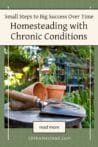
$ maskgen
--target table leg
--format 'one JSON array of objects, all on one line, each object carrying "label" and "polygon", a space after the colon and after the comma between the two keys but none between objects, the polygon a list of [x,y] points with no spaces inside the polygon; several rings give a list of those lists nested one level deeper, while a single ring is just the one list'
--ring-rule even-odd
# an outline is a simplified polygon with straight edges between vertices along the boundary
[{"label": "table leg", "polygon": [[82,128],[82,126],[81,122],[79,123],[78,124],[73,127],[75,128]]}]

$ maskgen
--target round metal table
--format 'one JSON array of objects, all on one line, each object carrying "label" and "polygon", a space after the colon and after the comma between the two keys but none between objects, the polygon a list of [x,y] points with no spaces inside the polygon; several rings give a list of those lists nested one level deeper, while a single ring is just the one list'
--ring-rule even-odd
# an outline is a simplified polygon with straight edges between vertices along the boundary
[{"label": "round metal table", "polygon": [[56,116],[44,115],[40,115],[40,110],[32,108],[32,109],[25,110],[21,111],[14,111],[10,110],[8,103],[4,105],[4,111],[5,123],[5,127],[7,127],[8,121],[9,119],[9,127],[12,128],[32,128],[34,120],[35,121],[53,121],[51,122],[56,121],[54,122],[62,121],[66,123],[66,127],[69,128],[75,127],[80,128],[81,126],[81,122],[83,119],[84,118],[74,117]]}]

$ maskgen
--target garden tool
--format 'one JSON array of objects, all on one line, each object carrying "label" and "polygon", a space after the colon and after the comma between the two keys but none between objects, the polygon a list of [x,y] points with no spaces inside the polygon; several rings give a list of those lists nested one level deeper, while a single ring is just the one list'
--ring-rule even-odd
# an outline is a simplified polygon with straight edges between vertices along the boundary
[{"label": "garden tool", "polygon": [[11,90],[6,90],[5,93],[6,96],[8,96],[13,99],[16,100],[23,102],[30,102],[32,105],[32,107],[36,106],[36,107],[40,108],[40,114],[42,114],[47,115],[45,114],[51,115],[66,116],[71,117],[69,116],[74,117],[85,117],[86,115],[85,109],[81,106],[71,103],[67,102],[63,103],[59,100],[57,99],[50,99],[46,101],[41,101],[40,98],[36,97],[38,96],[33,96],[19,92],[18,92],[14,90],[10,91]]}]

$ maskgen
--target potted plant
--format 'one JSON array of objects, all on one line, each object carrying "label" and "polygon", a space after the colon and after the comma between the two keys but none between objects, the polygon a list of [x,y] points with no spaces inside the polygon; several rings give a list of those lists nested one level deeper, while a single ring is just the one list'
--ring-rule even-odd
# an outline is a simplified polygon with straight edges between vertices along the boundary
[{"label": "potted plant", "polygon": [[59,85],[55,84],[56,80],[56,73],[55,75],[56,70],[56,66],[53,62],[49,67],[50,71],[50,73],[49,77],[48,77],[51,82],[50,85],[48,82],[46,86],[47,86],[48,96],[48,98],[56,98],[61,99],[63,97],[66,87],[65,85]]},{"label": "potted plant", "polygon": [[55,75],[56,71],[56,67],[55,63],[52,63],[49,67],[48,73],[47,74],[43,73],[45,74],[41,74],[40,81],[44,83],[45,84],[54,84],[56,81],[56,73]]}]

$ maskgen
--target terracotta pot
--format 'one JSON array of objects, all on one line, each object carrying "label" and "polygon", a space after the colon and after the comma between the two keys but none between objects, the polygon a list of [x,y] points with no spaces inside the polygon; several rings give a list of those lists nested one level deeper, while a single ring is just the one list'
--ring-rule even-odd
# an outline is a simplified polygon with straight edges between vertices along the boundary
[{"label": "terracotta pot", "polygon": [[48,97],[49,98],[56,98],[61,99],[63,97],[66,87],[67,86],[59,85],[47,85]]},{"label": "terracotta pot", "polygon": [[46,87],[43,83],[39,82],[35,82],[35,83],[22,90],[22,92],[33,96],[37,96],[39,98],[43,101],[47,99],[48,97],[47,88]]}]

